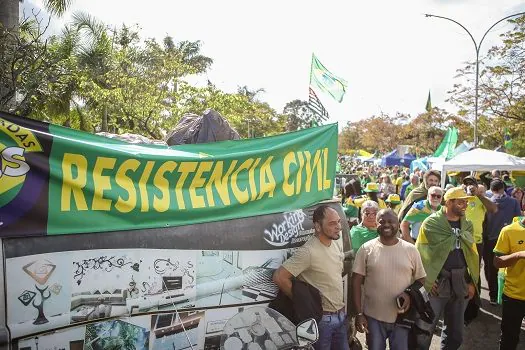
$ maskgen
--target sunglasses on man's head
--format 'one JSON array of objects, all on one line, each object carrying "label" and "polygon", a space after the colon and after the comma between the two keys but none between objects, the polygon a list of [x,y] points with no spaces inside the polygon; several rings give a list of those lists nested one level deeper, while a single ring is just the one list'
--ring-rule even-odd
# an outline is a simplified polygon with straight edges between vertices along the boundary
[{"label": "sunglasses on man's head", "polygon": [[431,194],[429,195],[433,198],[439,199],[442,198],[442,195],[440,194]]}]

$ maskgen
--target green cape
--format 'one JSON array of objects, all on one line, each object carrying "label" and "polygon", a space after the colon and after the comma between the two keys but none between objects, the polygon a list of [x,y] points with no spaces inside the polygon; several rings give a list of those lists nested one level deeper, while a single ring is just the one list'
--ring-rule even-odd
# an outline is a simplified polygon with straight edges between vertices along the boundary
[{"label": "green cape", "polygon": [[[425,270],[427,274],[425,282],[425,288],[430,291],[449,254],[454,247],[455,243],[455,237],[452,233],[452,229],[444,211],[445,207],[425,219],[421,227],[418,238],[416,242],[416,247],[420,253]],[[473,235],[473,226],[471,222],[467,221],[465,217],[461,217],[460,221],[461,227],[460,237],[461,247],[463,251],[467,265],[469,273],[476,288],[479,280],[479,263],[477,250]]]},{"label": "green cape", "polygon": [[422,199],[426,199],[428,192],[424,180],[419,186],[413,189],[405,199],[401,208],[398,215],[399,222],[401,222],[414,203]]}]

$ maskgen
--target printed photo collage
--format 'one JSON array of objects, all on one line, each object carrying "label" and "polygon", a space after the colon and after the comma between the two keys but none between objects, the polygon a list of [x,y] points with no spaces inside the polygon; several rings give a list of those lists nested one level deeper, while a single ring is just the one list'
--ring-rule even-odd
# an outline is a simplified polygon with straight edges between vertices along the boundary
[{"label": "printed photo collage", "polygon": [[[101,325],[93,320],[120,317],[127,317],[134,320],[142,318],[129,316],[160,311],[183,310],[187,312],[204,308],[269,301],[277,296],[278,288],[272,281],[273,272],[293,253],[289,249],[258,251],[251,251],[128,249],[124,250],[107,250],[75,251],[10,258],[6,260],[7,320],[13,339],[78,323],[88,324],[85,332],[99,332],[107,328],[109,333],[129,327],[120,321]],[[159,316],[155,323],[164,324],[168,322],[166,316]]]},{"label": "printed photo collage", "polygon": [[[220,307],[203,311],[197,310],[128,317],[91,323],[70,328],[63,331],[59,331],[19,340],[18,345],[18,350],[100,350],[120,348],[124,349],[147,350],[145,349],[158,350],[188,349],[219,350],[225,324],[236,314],[245,310],[243,307]],[[262,307],[268,304],[261,304]]]}]

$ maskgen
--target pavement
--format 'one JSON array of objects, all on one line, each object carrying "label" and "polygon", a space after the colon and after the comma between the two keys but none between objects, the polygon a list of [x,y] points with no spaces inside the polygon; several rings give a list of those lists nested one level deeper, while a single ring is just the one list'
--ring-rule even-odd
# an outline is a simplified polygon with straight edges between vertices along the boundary
[{"label": "pavement", "polygon": [[[489,303],[488,287],[482,271],[482,290],[481,294],[482,304],[478,317],[474,320],[466,327],[465,331],[463,344],[460,349],[468,350],[472,349],[481,350],[497,350],[499,345],[501,314],[501,305],[493,306]],[[430,350],[440,350],[440,335],[441,329],[438,324],[431,345]],[[520,341],[516,350],[525,350],[525,321],[521,326]],[[367,349],[366,345],[365,336],[361,332],[356,334],[364,349]]]}]

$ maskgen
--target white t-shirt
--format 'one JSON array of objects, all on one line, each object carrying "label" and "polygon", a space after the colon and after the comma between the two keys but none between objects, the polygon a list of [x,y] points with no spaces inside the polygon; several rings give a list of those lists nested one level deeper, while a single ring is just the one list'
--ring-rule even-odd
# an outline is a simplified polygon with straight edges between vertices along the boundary
[{"label": "white t-shirt", "polygon": [[394,323],[398,315],[397,310],[396,298],[409,286],[416,280],[420,279],[426,276],[420,255],[414,245],[399,239],[397,244],[390,246],[383,245],[377,238],[365,243],[358,251],[353,266],[353,272],[365,276],[364,287],[364,314],[383,322]]}]

